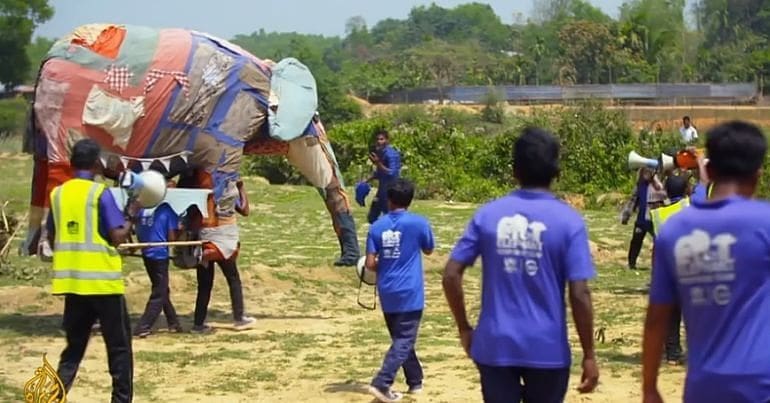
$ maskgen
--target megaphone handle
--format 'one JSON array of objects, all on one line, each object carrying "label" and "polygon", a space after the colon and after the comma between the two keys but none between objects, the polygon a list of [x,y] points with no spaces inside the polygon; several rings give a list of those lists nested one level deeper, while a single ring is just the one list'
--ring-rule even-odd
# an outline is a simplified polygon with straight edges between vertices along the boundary
[{"label": "megaphone handle", "polygon": [[363,280],[359,278],[359,285],[357,298],[357,302],[362,308],[370,310],[376,310],[377,290],[375,286],[374,293],[375,296],[372,307],[363,304],[360,299],[361,293],[361,289],[363,284]]}]

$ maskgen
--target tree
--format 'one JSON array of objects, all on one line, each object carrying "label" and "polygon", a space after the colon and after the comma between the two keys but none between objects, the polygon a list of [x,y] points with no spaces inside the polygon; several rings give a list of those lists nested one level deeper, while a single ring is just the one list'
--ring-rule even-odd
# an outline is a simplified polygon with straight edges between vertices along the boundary
[{"label": "tree", "polygon": [[0,0],[0,83],[9,88],[24,82],[30,72],[30,63],[26,51],[27,46],[30,42],[35,28],[51,18],[53,14],[53,8],[48,5],[48,0]]},{"label": "tree", "polygon": [[621,9],[620,34],[626,41],[623,45],[633,54],[641,55],[647,63],[658,68],[656,81],[665,82],[671,82],[680,81],[683,76],[683,69],[688,61],[684,59],[684,42],[686,30],[684,19],[685,0],[633,0],[624,4]]},{"label": "tree", "polygon": [[610,31],[605,25],[587,21],[577,21],[566,24],[558,34],[563,52],[562,66],[564,71],[573,71],[576,82],[580,84],[596,84],[609,81],[608,71],[615,51],[613,38]]},{"label": "tree", "polygon": [[366,30],[367,26],[365,19],[361,16],[354,16],[347,19],[345,26],[345,32],[347,36],[357,31]]},{"label": "tree", "polygon": [[467,71],[468,67],[473,63],[474,54],[476,54],[478,48],[471,45],[452,45],[440,40],[432,40],[410,50],[409,56],[417,73],[429,82],[436,86],[439,94],[439,103],[443,103],[446,96],[445,92],[446,88],[457,84]]},{"label": "tree", "polygon": [[53,45],[55,41],[51,39],[43,37],[37,37],[34,42],[30,43],[27,47],[26,51],[27,57],[30,62],[30,69],[25,81],[28,83],[32,83],[36,80],[38,71],[42,62]]}]

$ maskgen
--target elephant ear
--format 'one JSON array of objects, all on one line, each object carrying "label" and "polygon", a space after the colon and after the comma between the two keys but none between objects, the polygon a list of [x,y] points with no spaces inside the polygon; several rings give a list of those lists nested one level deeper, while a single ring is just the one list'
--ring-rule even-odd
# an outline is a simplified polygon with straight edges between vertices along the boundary
[{"label": "elephant ear", "polygon": [[[304,134],[318,107],[317,88],[315,79],[307,67],[294,58],[286,58],[277,63],[272,70],[271,85],[269,100],[268,120],[271,137],[283,141],[290,141]],[[277,106],[277,110],[273,111],[273,106]]]}]

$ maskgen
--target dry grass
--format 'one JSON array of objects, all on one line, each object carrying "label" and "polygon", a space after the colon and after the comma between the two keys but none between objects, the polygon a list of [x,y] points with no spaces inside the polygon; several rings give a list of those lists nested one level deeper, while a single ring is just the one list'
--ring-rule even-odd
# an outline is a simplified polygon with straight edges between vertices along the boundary
[{"label": "dry grass", "polygon": [[[243,252],[240,261],[247,311],[259,318],[256,328],[242,332],[232,331],[226,283],[218,272],[209,317],[218,330],[214,335],[170,334],[161,331],[147,339],[134,340],[136,401],[307,402],[347,402],[370,401],[363,388],[373,377],[389,341],[380,312],[361,310],[355,302],[357,282],[353,270],[330,267],[339,250],[322,202],[313,188],[269,186],[251,180],[249,189],[255,213],[242,223]],[[642,315],[646,297],[640,290],[647,283],[649,272],[630,273],[622,269],[630,228],[618,225],[613,211],[585,211],[600,276],[593,286],[598,327],[604,328],[605,343],[597,345],[603,380],[595,394],[581,396],[571,389],[567,402],[614,402],[639,399],[640,383],[639,353]],[[440,271],[446,256],[473,211],[474,205],[418,201],[413,209],[430,217],[436,232],[439,256],[426,258],[427,309],[417,348],[426,372],[426,389],[417,402],[481,401],[477,373],[457,344],[454,327],[440,288]],[[47,266],[35,259],[13,257],[15,267],[41,269],[31,282],[7,274],[0,277],[0,360],[0,401],[21,401],[21,388],[47,352],[54,366],[65,341],[59,331],[62,300],[47,293]],[[77,403],[107,401],[111,389],[103,342],[91,342],[69,401]],[[27,205],[31,160],[15,157],[3,158],[0,199],[9,199],[17,214]],[[126,260],[127,296],[133,321],[140,315],[149,292],[148,281],[137,259]],[[172,271],[172,298],[188,329],[194,303],[195,277],[191,271]],[[664,369],[662,391],[669,400],[679,399],[684,374],[681,368]],[[466,282],[470,310],[476,314],[479,302],[479,270],[470,270]],[[360,244],[366,231],[364,208],[355,208]],[[580,348],[572,328],[571,341],[577,357]],[[578,383],[578,367],[573,365],[572,388]],[[650,261],[647,250],[640,261]],[[401,378],[395,388],[405,389]]]}]

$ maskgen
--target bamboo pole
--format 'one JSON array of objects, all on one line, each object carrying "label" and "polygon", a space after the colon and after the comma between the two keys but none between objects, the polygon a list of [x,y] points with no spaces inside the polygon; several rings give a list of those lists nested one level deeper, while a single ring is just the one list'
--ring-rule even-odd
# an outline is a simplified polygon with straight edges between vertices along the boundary
[{"label": "bamboo pole", "polygon": [[158,242],[136,243],[127,243],[121,244],[116,248],[118,249],[147,248],[151,247],[168,246],[200,246],[211,241],[176,241],[174,242]]}]

